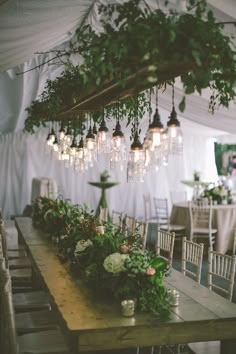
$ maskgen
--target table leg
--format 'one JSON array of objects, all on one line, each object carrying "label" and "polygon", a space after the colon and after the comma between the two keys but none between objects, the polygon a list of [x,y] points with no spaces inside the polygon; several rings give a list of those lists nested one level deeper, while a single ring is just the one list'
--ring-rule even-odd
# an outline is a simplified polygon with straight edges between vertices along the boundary
[{"label": "table leg", "polygon": [[235,354],[236,352],[236,339],[231,339],[233,340],[225,340],[221,341],[220,354]]}]

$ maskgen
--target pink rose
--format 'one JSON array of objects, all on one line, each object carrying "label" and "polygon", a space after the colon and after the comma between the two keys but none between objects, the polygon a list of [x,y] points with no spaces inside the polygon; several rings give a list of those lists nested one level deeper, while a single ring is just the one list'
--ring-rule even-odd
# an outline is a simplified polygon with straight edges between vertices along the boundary
[{"label": "pink rose", "polygon": [[128,246],[124,244],[124,246],[123,244],[120,248],[120,252],[123,254],[128,254],[129,252],[129,247]]},{"label": "pink rose", "polygon": [[155,274],[156,272],[156,270],[154,268],[150,267],[149,266],[146,270],[146,274],[151,276]]},{"label": "pink rose", "polygon": [[104,226],[102,225],[98,225],[100,226],[96,226],[96,233],[99,234],[104,234],[105,232]]}]

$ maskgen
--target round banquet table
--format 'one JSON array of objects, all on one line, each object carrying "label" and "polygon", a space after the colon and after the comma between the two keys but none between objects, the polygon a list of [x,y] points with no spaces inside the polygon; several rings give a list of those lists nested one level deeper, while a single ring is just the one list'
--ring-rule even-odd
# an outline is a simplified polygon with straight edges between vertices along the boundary
[{"label": "round banquet table", "polygon": [[[213,212],[212,219],[212,227],[217,229],[216,242],[215,247],[216,251],[220,252],[225,254],[227,251],[232,250],[233,246],[233,242],[234,232],[236,228],[236,204],[229,205],[212,205]],[[174,224],[184,225],[186,228],[186,236],[188,239],[190,232],[190,222],[188,202],[181,202],[173,205],[172,211],[171,213],[170,222]]]}]

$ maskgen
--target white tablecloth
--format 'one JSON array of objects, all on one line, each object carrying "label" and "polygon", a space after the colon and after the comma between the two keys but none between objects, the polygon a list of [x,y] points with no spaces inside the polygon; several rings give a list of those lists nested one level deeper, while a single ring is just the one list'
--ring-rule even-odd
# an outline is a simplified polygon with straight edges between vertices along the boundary
[{"label": "white tablecloth", "polygon": [[[215,248],[218,252],[225,253],[229,250],[232,250],[233,242],[234,232],[236,228],[236,204],[230,205],[213,205],[213,215],[212,226],[217,229],[216,241]],[[189,214],[188,203],[184,202],[180,203],[177,203],[173,205],[171,216],[171,223],[176,224],[185,225],[186,229],[186,237],[189,238],[190,228],[190,219]]]}]

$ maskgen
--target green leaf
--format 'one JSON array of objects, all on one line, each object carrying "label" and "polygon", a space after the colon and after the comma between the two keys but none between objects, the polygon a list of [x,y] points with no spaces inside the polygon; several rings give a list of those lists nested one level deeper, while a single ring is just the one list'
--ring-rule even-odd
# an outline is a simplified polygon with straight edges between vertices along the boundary
[{"label": "green leaf", "polygon": [[179,107],[180,112],[184,112],[185,108],[185,102],[186,98],[184,95],[182,99],[181,101],[182,102],[180,102],[178,107]]},{"label": "green leaf", "polygon": [[201,66],[202,64],[200,55],[199,51],[195,50],[192,50],[192,54],[196,64],[198,65],[196,66]]}]

